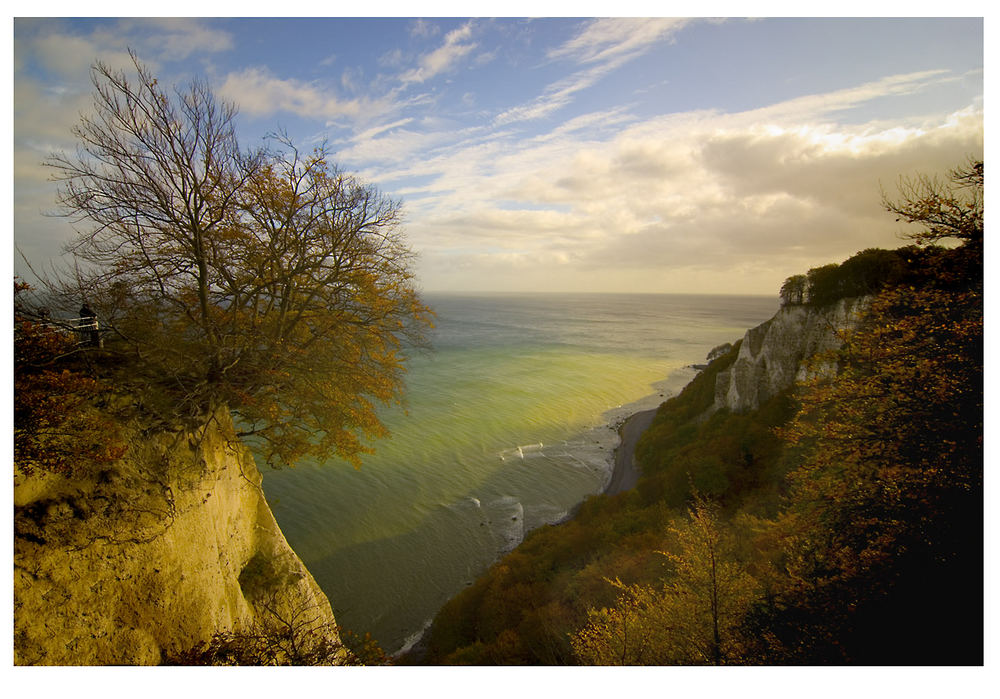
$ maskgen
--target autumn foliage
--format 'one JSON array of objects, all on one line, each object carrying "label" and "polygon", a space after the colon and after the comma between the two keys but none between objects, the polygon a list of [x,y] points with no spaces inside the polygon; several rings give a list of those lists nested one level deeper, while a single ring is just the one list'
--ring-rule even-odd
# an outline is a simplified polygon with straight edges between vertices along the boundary
[{"label": "autumn foliage", "polygon": [[69,474],[82,465],[107,463],[121,457],[125,450],[118,421],[101,408],[101,401],[108,396],[107,387],[90,376],[86,368],[79,360],[76,336],[53,327],[25,312],[20,300],[32,288],[22,281],[14,280],[14,460],[21,473],[29,474],[36,470]]},{"label": "autumn foliage", "polygon": [[132,395],[145,422],[169,428],[191,427],[223,405],[230,410],[240,431],[269,465],[289,465],[308,455],[341,457],[358,466],[370,440],[386,435],[376,407],[402,398],[405,353],[421,343],[431,315],[416,293],[411,266],[413,256],[402,235],[400,204],[331,163],[325,146],[304,153],[282,135],[272,137],[267,148],[244,150],[236,137],[236,106],[218,101],[204,82],[194,81],[187,90],[168,91],[134,55],[131,73],[98,63],[93,70],[94,110],[73,129],[79,145],[74,154],[53,154],[46,163],[60,185],[59,198],[64,214],[78,223],[79,234],[67,248],[79,263],[73,273],[47,282],[46,292],[67,307],[85,297],[99,317],[109,360],[102,365],[103,377]]},{"label": "autumn foliage", "polygon": [[842,335],[842,348],[815,361],[836,363],[837,373],[817,372],[812,380],[776,396],[751,414],[709,413],[717,374],[734,363],[739,344],[717,357],[679,396],[664,403],[636,449],[643,473],[634,491],[589,499],[571,522],[532,532],[522,545],[442,610],[428,634],[428,663],[728,664],[981,664],[983,659],[983,355],[982,162],[973,161],[950,174],[950,184],[924,177],[904,181],[902,200],[885,206],[902,220],[924,224],[911,245],[895,250],[868,249],[841,264],[828,265],[789,279],[781,290],[784,302],[822,306],[849,295],[868,295],[870,303],[856,330]]},{"label": "autumn foliage", "polygon": [[[790,504],[767,533],[785,543],[779,563],[787,574],[772,616],[780,639],[780,653],[802,661],[819,657],[835,661],[880,657],[889,662],[968,662],[981,652],[982,595],[983,306],[981,277],[973,266],[964,282],[954,279],[917,288],[897,287],[882,293],[874,301],[862,328],[848,336],[838,359],[842,370],[834,380],[816,380],[801,394],[799,414],[780,432],[790,447],[803,450],[801,465],[791,474]],[[950,599],[948,611],[918,606],[929,595]],[[874,640],[877,628],[892,627],[896,641],[889,648]],[[930,263],[965,254],[938,252],[925,257]],[[929,643],[928,630],[950,642],[946,644]]]},{"label": "autumn foliage", "polygon": [[748,573],[746,563],[740,559],[731,526],[720,521],[717,507],[696,492],[687,515],[668,529],[670,550],[658,552],[667,559],[670,571],[659,586],[644,584],[624,585],[620,579],[606,580],[619,592],[615,606],[588,610],[588,623],[571,637],[575,655],[583,664],[598,665],[694,665],[739,663],[747,658],[740,629],[747,611],[762,593],[761,585]]}]

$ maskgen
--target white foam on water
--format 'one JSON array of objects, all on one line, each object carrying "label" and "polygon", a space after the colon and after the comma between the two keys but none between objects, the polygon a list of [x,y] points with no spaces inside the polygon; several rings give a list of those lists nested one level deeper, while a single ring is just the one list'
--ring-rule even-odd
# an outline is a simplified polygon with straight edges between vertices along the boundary
[{"label": "white foam on water", "polygon": [[534,444],[521,445],[508,449],[503,450],[498,454],[502,462],[516,457],[523,461],[527,457],[542,455],[541,451],[544,446],[543,442],[533,443]]},{"label": "white foam on water", "polygon": [[539,526],[550,524],[555,524],[563,521],[569,516],[569,510],[551,505],[542,504],[533,509],[527,517],[526,527],[530,530]]},{"label": "white foam on water", "polygon": [[399,657],[410,651],[420,640],[433,623],[433,616],[425,621],[419,630],[407,636],[399,650],[392,654],[393,657]]},{"label": "white foam on water", "polygon": [[488,522],[492,532],[498,540],[500,553],[506,553],[515,548],[524,538],[524,511],[523,506],[519,499],[513,496],[503,496],[489,503],[488,508],[490,515]]}]

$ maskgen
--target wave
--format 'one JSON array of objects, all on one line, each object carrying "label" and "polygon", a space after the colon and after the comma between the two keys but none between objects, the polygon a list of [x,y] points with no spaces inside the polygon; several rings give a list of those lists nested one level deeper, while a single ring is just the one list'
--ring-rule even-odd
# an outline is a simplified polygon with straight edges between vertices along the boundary
[{"label": "wave", "polygon": [[523,461],[527,455],[544,455],[540,453],[544,446],[542,442],[537,443],[517,446],[513,448],[501,451],[499,455],[503,462],[516,457]]},{"label": "wave", "polygon": [[396,652],[392,653],[392,657],[397,658],[407,653],[421,640],[423,636],[433,623],[433,617],[427,619],[419,629],[405,638],[401,647]]},{"label": "wave", "polygon": [[499,539],[499,548],[501,553],[512,551],[524,538],[524,510],[521,501],[513,496],[504,496],[490,502],[488,506],[490,515],[488,523],[494,536]]}]

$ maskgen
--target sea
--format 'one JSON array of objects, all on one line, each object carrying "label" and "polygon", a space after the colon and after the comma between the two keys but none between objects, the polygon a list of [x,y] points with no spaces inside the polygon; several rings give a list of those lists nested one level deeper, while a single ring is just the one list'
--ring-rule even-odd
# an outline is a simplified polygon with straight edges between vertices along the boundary
[{"label": "sea", "polygon": [[632,413],[653,408],[685,386],[713,347],[740,339],[746,330],[770,318],[778,308],[777,297],[760,296],[623,294],[424,294],[424,300],[437,313],[430,348],[408,352],[405,405],[388,407],[379,413],[392,435],[373,444],[376,450],[358,470],[338,458],[302,463],[291,469],[263,470],[266,497],[285,536],[330,600],[339,625],[360,635],[369,632],[390,655],[404,652],[418,640],[442,605],[472,582],[535,527],[562,521],[586,498],[602,491],[610,479],[618,426]]}]

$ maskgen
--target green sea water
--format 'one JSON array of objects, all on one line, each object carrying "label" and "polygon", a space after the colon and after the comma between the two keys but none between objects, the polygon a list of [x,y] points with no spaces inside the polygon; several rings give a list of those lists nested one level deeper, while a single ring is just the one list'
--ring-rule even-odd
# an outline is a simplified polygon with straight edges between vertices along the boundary
[{"label": "green sea water", "polygon": [[494,295],[429,295],[424,299],[438,313],[430,351],[413,351],[407,367],[407,406],[381,412],[393,436],[374,445],[377,450],[358,471],[338,459],[264,473],[264,489],[279,526],[331,601],[340,625],[358,632],[371,632],[387,652],[394,653],[414,642],[442,604],[468,584],[534,527],[564,519],[574,506],[606,485],[617,440],[615,426],[631,413],[656,406],[695,375],[688,365],[701,362],[712,347],[741,338],[745,331],[772,316],[778,303],[771,297],[658,295]]}]

